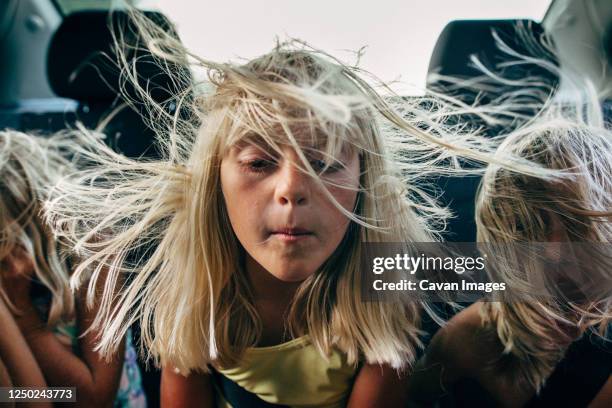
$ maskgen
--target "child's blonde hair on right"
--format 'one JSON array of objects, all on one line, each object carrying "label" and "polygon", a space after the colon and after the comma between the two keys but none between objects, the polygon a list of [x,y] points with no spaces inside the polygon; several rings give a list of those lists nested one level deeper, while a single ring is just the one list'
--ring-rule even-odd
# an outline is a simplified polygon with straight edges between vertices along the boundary
[{"label": "child's blonde hair on right", "polygon": [[[578,333],[590,328],[605,332],[612,316],[612,300],[610,293],[612,278],[612,260],[608,244],[612,237],[612,133],[604,124],[600,115],[596,114],[589,120],[583,118],[587,105],[573,107],[552,107],[529,125],[521,129],[504,141],[499,149],[536,162],[547,168],[565,172],[568,176],[558,180],[543,180],[490,165],[486,172],[477,198],[476,213],[478,242],[497,245],[503,255],[495,273],[510,285],[518,289],[513,299],[510,295],[500,296],[501,302],[484,302],[481,312],[486,326],[494,330],[511,360],[503,356],[497,364],[509,363],[505,367],[510,381],[517,381],[539,390]],[[534,249],[524,252],[535,256],[515,259],[517,245],[534,245],[544,249],[547,241],[563,240],[562,248],[570,248],[570,244],[588,249],[588,259],[582,255],[582,267],[588,261],[588,280],[600,286],[595,292],[585,279],[582,289],[584,297],[562,297],[564,278],[555,276],[549,265],[538,261]],[[553,234],[561,234],[565,236],[553,238]],[[600,104],[592,103],[596,110]]]}]

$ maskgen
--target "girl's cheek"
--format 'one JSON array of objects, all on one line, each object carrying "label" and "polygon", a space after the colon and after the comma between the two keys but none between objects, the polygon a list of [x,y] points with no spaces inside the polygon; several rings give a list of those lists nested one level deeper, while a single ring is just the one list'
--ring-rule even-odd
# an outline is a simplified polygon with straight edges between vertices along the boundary
[{"label": "girl's cheek", "polygon": [[221,180],[223,189],[226,191],[241,195],[242,198],[246,191],[248,192],[256,190],[262,181],[263,177],[251,174],[246,174],[240,169],[240,165],[237,163],[226,163],[222,169],[222,175]]},{"label": "girl's cheek", "polygon": [[351,211],[357,196],[359,185],[359,169],[358,164],[349,170],[330,175],[326,178],[329,181],[328,188],[330,192],[339,203],[345,208]]},{"label": "girl's cheek", "polygon": [[[357,196],[357,184],[350,183],[350,188],[332,187],[328,187],[329,191],[336,201],[340,204],[346,209],[350,211],[352,210]],[[330,201],[330,205],[332,205],[339,213],[339,211]],[[325,200],[329,201],[329,199],[325,196]],[[346,183],[342,185],[347,185]]]}]

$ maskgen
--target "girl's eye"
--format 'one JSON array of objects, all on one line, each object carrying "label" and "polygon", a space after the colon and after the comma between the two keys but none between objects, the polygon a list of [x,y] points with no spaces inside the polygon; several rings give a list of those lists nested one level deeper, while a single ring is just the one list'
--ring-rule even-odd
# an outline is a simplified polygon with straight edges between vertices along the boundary
[{"label": "girl's eye", "polygon": [[312,160],[310,163],[312,167],[315,171],[322,172],[324,171],[327,174],[336,172],[342,169],[342,164],[339,162],[335,161],[331,163],[327,163],[323,160]]},{"label": "girl's eye", "polygon": [[[241,168],[245,171],[251,173],[263,173],[271,170],[277,165],[276,161],[272,159],[255,158],[242,161],[240,163]],[[316,172],[328,174],[334,173],[342,169],[342,163],[335,161],[328,164],[323,160],[311,160],[310,164]]]},{"label": "girl's eye", "polygon": [[246,161],[242,163],[242,167],[246,170],[253,173],[262,173],[272,168],[275,164],[273,161],[265,159],[252,159]]}]

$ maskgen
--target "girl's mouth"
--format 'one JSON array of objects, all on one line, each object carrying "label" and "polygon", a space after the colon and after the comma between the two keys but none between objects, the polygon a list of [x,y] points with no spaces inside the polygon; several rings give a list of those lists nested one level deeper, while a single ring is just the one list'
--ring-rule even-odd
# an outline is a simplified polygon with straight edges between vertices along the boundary
[{"label": "girl's mouth", "polygon": [[311,231],[301,228],[281,228],[272,231],[270,235],[284,242],[296,242],[306,240],[314,235]]}]

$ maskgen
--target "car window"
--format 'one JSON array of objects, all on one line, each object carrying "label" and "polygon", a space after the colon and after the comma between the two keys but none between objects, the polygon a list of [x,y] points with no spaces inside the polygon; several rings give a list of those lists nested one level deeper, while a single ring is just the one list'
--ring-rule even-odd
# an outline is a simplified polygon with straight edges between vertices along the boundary
[{"label": "car window", "polygon": [[510,2],[483,0],[430,0],[426,2],[411,2],[403,0],[379,0],[375,2],[357,2],[349,0],[313,0],[300,3],[283,0],[269,0],[265,2],[241,2],[238,8],[235,2],[199,2],[168,0],[156,0],[155,4],[174,22],[184,43],[198,54],[214,60],[249,58],[265,53],[273,46],[277,35],[281,40],[289,36],[305,40],[314,46],[329,52],[349,63],[355,60],[354,55],[347,51],[367,46],[360,65],[388,82],[400,78],[401,82],[394,85],[404,94],[414,94],[424,87],[429,59],[438,36],[448,21],[460,19],[501,19],[528,18],[541,21],[551,0],[518,0]]}]

